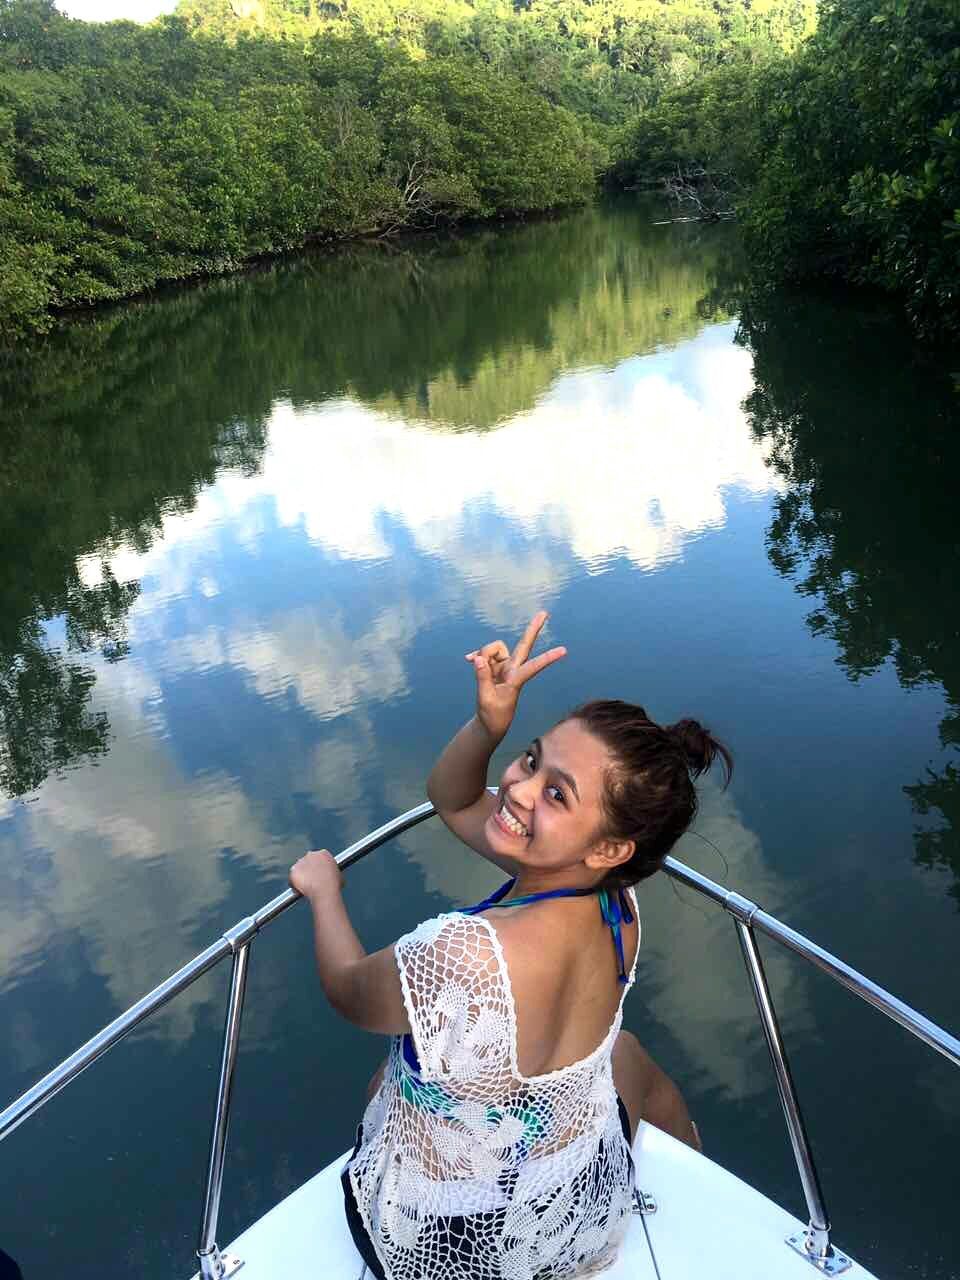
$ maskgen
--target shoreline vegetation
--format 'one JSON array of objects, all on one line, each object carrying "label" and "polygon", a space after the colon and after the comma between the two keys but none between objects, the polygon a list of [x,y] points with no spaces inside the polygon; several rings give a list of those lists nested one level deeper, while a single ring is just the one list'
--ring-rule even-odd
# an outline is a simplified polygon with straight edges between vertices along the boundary
[{"label": "shoreline vegetation", "polygon": [[241,269],[308,246],[538,214],[585,204],[600,190],[664,190],[688,217],[738,216],[755,275],[762,285],[829,279],[878,288],[899,302],[921,339],[955,339],[960,322],[960,8],[932,0],[800,0],[181,0],[177,13],[145,26],[126,21],[92,24],[68,19],[48,0],[0,0],[0,344],[9,348],[49,331],[58,315]]}]

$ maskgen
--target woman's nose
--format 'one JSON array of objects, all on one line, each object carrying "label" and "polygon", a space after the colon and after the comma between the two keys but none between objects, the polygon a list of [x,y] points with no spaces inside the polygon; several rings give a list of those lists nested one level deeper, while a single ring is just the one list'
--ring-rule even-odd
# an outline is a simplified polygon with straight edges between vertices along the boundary
[{"label": "woman's nose", "polygon": [[510,800],[518,806],[529,810],[533,808],[536,791],[536,781],[535,776],[525,778],[512,782],[507,789]]}]

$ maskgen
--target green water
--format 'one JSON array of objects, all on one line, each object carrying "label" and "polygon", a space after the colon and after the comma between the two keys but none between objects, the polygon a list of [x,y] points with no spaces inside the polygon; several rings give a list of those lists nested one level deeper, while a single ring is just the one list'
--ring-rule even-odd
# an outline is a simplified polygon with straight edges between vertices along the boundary
[{"label": "green water", "polygon": [[[955,1032],[960,1028],[960,614],[955,503],[960,413],[948,361],[923,360],[875,303],[791,296],[742,299],[732,228],[654,227],[649,208],[620,204],[530,226],[310,258],[109,313],[66,330],[32,361],[0,372],[0,1019],[0,1101],[13,1097],[221,931],[284,887],[286,870],[306,846],[339,847],[420,799],[431,760],[471,707],[466,649],[517,629],[541,603],[571,656],[529,688],[509,750],[587,696],[625,696],[666,718],[697,714],[732,746],[738,767],[729,793],[707,782],[696,828],[724,853],[687,836],[679,855],[759,901]],[[0,1146],[0,1242],[29,1279],[190,1276],[227,977],[218,969],[147,1024]],[[839,1243],[882,1276],[956,1277],[960,1264],[954,1224],[960,1073],[815,973],[767,945],[768,968]],[[684,1088],[710,1155],[802,1215],[803,1204],[731,923],[662,881],[642,888],[644,946],[627,1022]],[[219,1236],[223,1243],[347,1145],[383,1042],[341,1024],[325,1006],[312,972],[307,920],[298,907],[254,943]],[[490,870],[428,825],[350,872],[347,901],[366,944],[379,947],[421,918],[488,890]]]}]

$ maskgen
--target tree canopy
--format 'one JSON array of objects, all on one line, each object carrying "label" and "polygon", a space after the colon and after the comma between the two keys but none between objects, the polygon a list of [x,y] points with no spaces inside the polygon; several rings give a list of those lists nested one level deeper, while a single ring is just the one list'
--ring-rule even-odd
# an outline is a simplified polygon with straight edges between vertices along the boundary
[{"label": "tree canopy", "polygon": [[924,336],[950,338],[960,332],[960,6],[935,0],[822,0],[817,32],[793,53],[742,59],[669,91],[627,126],[618,140],[616,170],[623,182],[638,182],[670,171],[719,175],[727,202],[739,211],[756,271],[775,282],[830,277],[879,288],[902,300],[916,331]]},{"label": "tree canopy", "polygon": [[883,289],[903,300],[918,332],[933,337],[955,334],[960,320],[960,7],[935,0],[821,0],[818,20],[813,0],[181,0],[177,12],[146,27],[129,22],[90,24],[69,20],[48,0],[0,0],[0,341],[46,331],[56,311],[129,297],[166,282],[231,271],[257,258],[324,241],[444,226],[468,219],[520,216],[587,202],[601,181],[630,188],[670,182],[708,212],[737,211],[757,269],[775,281],[830,275]]},{"label": "tree canopy", "polygon": [[307,43],[245,35],[231,45],[170,17],[147,29],[126,22],[91,26],[64,18],[45,0],[0,0],[0,330],[9,338],[49,327],[51,310],[129,297],[163,282],[230,270],[259,256],[329,239],[449,224],[465,218],[523,214],[586,201],[595,188],[601,152],[576,117],[510,75],[481,73],[475,61],[456,54],[419,61],[403,48],[356,29],[320,32]]}]

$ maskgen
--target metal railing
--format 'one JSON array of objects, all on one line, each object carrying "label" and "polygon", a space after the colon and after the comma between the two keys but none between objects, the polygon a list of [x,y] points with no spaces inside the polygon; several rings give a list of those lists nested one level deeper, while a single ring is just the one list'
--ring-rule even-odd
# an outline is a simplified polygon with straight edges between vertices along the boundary
[{"label": "metal railing", "polygon": [[[796,952],[960,1067],[960,1041],[845,963],[760,908],[758,904],[722,886],[670,856],[663,867],[667,874],[714,902],[732,916],[774,1068],[777,1086],[809,1214],[808,1229],[787,1241],[824,1274],[837,1275],[851,1264],[831,1243],[828,1214],[755,937],[756,930]],[[219,939],[114,1020],[0,1113],[0,1141],[14,1130],[132,1030],[229,955],[234,961],[225,1023],[222,1056],[204,1188],[197,1255],[203,1280],[223,1280],[241,1265],[240,1259],[224,1257],[215,1241],[222,1186],[228,1126],[250,948],[253,938],[301,897],[290,888],[226,931]],[[433,816],[435,809],[428,801],[392,819],[336,855],[337,863],[343,870],[386,842]]]}]

